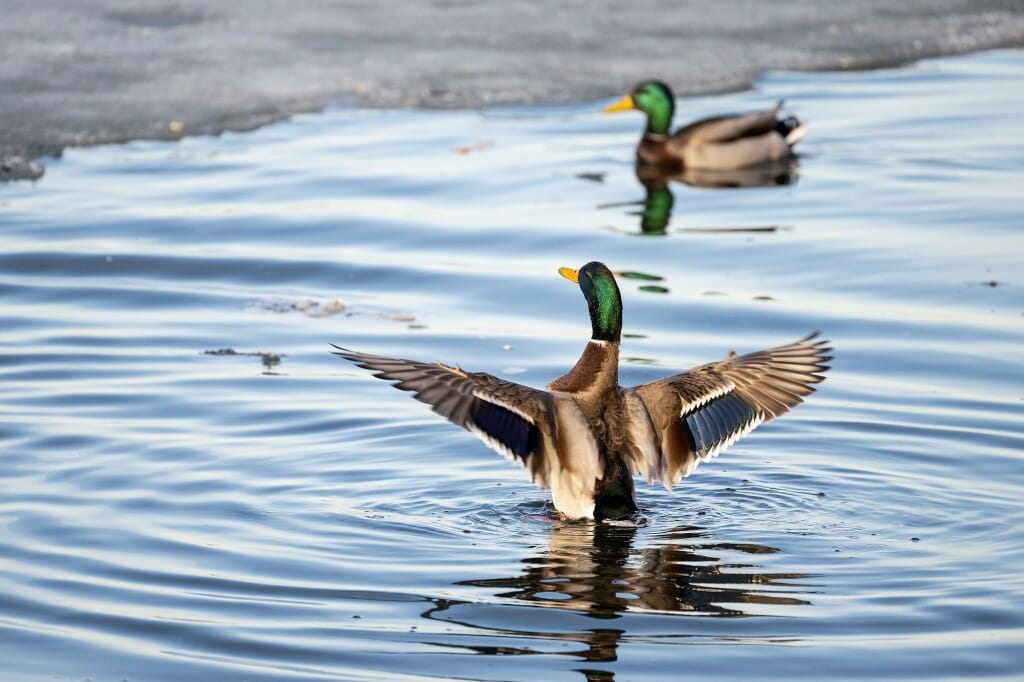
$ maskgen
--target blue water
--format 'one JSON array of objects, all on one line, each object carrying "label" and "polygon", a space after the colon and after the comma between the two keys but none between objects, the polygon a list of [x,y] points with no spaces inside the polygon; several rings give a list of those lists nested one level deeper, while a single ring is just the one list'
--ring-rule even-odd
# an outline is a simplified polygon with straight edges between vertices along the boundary
[{"label": "blue water", "polygon": [[[644,234],[636,203],[648,195],[631,168],[639,118],[596,114],[601,103],[463,112],[336,110],[294,119],[251,133],[70,150],[37,183],[0,186],[0,667],[3,680],[577,680],[936,680],[1019,679],[1024,672],[1024,193],[1024,53],[1007,51],[925,62],[888,72],[769,74],[751,92],[683,101],[680,118],[758,107],[780,98],[811,125],[798,166],[770,176],[765,187],[719,190],[673,182],[671,221]],[[328,354],[331,341],[369,352],[453,363],[541,386],[573,364],[589,332],[584,300],[555,270],[596,259],[663,280],[621,280],[625,310],[623,384],[636,384],[695,364],[790,341],[818,328],[834,341],[833,370],[807,403],[742,440],[671,492],[639,483],[642,521],[631,525],[561,524],[522,472],[409,397]]]}]

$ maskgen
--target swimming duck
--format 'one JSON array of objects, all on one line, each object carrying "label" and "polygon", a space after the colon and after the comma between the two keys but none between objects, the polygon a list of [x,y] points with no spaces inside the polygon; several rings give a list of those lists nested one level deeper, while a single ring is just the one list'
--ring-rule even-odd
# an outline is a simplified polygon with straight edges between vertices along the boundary
[{"label": "swimming duck", "polygon": [[647,126],[637,148],[637,163],[671,169],[729,170],[787,158],[791,153],[791,149],[807,130],[795,117],[778,118],[783,102],[770,109],[751,113],[719,116],[696,121],[670,134],[675,100],[671,89],[660,80],[643,81],[618,101],[604,108],[604,113],[638,109],[647,115]]},{"label": "swimming duck", "polygon": [[603,263],[589,262],[577,270],[561,268],[559,273],[579,286],[588,304],[592,334],[575,367],[540,390],[480,372],[468,372],[457,366],[397,359],[362,353],[335,346],[336,354],[405,390],[456,425],[472,433],[497,452],[521,464],[541,489],[550,488],[555,509],[568,519],[610,519],[626,517],[638,511],[632,476],[640,473],[649,482],[661,481],[668,489],[755,427],[784,413],[802,401],[824,377],[829,346],[815,334],[787,345],[739,356],[732,352],[724,359],[632,388],[622,388],[617,381],[623,302],[613,273]]}]

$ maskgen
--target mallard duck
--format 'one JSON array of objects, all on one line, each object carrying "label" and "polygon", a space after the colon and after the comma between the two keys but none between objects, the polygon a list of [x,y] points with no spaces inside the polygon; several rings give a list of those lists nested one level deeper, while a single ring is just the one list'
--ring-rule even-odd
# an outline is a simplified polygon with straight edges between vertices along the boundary
[{"label": "mallard duck", "polygon": [[576,270],[561,267],[560,274],[578,284],[588,304],[592,335],[575,367],[541,391],[481,372],[468,372],[457,366],[397,359],[362,353],[335,346],[336,353],[430,405],[441,416],[472,433],[497,452],[521,464],[540,488],[550,488],[554,508],[568,519],[615,519],[638,512],[632,474],[642,474],[649,483],[659,481],[669,488],[759,424],[783,414],[803,400],[824,377],[829,349],[816,333],[794,343],[741,356],[731,352],[725,359],[628,389],[618,385],[618,368],[623,304],[614,274],[603,263],[591,262]]},{"label": "mallard duck", "polygon": [[639,83],[630,93],[605,108],[603,112],[617,112],[637,109],[647,115],[646,129],[637,147],[637,163],[672,169],[730,170],[781,159],[791,155],[791,149],[807,129],[793,116],[780,119],[781,101],[772,109],[744,114],[724,115],[696,121],[670,135],[670,127],[674,112],[675,100],[671,89],[662,81],[650,80]]}]

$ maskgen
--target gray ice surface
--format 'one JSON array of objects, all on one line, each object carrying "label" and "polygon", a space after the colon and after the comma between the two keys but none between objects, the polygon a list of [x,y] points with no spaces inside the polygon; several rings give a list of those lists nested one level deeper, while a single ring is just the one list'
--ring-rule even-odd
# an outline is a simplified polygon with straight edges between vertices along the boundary
[{"label": "gray ice surface", "polygon": [[681,95],[741,89],[766,70],[823,70],[873,68],[933,56],[1024,44],[1024,0],[738,0],[715,2],[660,0],[588,0],[489,2],[470,0],[285,1],[281,0],[0,0],[0,179],[41,174],[40,156],[59,154],[63,147],[250,128],[339,100],[370,107],[483,107],[500,104],[582,101],[620,94],[642,77],[662,77]]}]

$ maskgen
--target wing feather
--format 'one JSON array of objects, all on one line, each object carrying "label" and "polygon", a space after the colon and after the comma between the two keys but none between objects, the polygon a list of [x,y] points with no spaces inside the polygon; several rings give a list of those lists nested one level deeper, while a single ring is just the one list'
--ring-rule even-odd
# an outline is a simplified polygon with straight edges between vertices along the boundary
[{"label": "wing feather", "polygon": [[685,145],[690,144],[730,142],[745,137],[757,136],[775,130],[777,124],[778,106],[776,108],[749,113],[724,115],[704,119],[691,123],[675,132],[670,139],[671,144]]},{"label": "wing feather", "polygon": [[426,363],[362,353],[334,346],[336,354],[373,373],[376,377],[393,382],[395,387],[412,393],[416,399],[429,405],[435,412],[477,436],[490,447],[507,458],[520,463],[527,469],[536,484],[545,489],[549,485],[547,460],[554,456],[553,447],[555,437],[551,394],[483,373],[473,373],[438,363]]},{"label": "wing feather", "polygon": [[649,482],[657,476],[668,488],[693,471],[699,462],[713,457],[758,425],[784,414],[815,390],[814,385],[823,380],[830,359],[828,343],[815,333],[794,343],[741,356],[731,353],[725,360],[696,367],[688,371],[630,389],[628,393],[638,398],[647,410],[657,446],[635,447],[628,453],[632,470],[644,474]]}]

